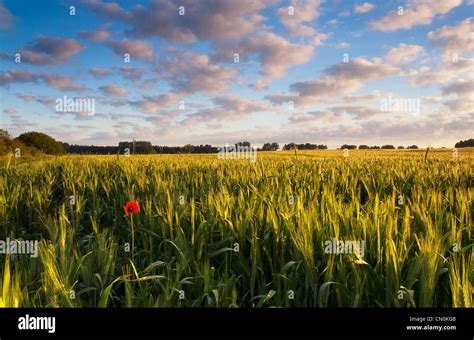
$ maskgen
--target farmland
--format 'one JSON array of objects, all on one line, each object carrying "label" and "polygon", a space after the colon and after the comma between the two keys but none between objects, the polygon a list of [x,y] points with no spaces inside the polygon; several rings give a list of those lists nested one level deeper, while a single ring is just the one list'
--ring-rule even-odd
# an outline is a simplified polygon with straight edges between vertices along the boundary
[{"label": "farmland", "polygon": [[[258,153],[257,161],[218,159],[216,155],[74,156],[24,158],[3,158],[0,170],[0,239],[38,240],[38,258],[25,254],[0,254],[0,307],[473,307],[473,181],[474,149],[464,148],[454,158],[451,149],[421,150],[350,150],[347,158],[338,150]],[[325,252],[325,242],[337,240],[363,241],[364,253]],[[129,201],[137,202],[141,209],[133,215],[125,214],[124,207]]]}]

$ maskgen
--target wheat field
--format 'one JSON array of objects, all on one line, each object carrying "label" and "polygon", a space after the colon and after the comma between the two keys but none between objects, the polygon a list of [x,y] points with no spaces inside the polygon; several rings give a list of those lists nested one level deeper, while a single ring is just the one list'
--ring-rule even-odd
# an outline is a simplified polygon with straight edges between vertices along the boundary
[{"label": "wheat field", "polygon": [[[0,254],[0,307],[473,307],[473,181],[474,149],[462,149],[455,158],[450,149],[431,150],[351,150],[347,158],[338,150],[258,153],[258,161],[217,159],[216,155],[88,156],[68,156],[26,159],[6,158],[2,160],[0,172],[0,239],[38,240],[38,258],[25,254]],[[333,240],[363,240],[365,247],[363,257],[356,253],[326,253],[325,242]],[[141,210],[128,216],[123,207],[130,201],[138,202]]]}]

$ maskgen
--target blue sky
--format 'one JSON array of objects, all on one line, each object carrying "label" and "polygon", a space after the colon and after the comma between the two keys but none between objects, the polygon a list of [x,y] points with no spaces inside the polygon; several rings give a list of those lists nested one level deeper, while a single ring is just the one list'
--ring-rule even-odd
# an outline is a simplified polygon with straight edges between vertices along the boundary
[{"label": "blue sky", "polygon": [[[7,1],[0,1],[0,99],[1,125],[15,136],[26,131],[43,131],[62,141],[78,144],[114,145],[123,140],[149,140],[158,145],[210,144],[219,145],[245,140],[257,145],[267,142],[310,142],[337,147],[344,143],[437,146],[451,146],[461,139],[472,138],[474,122],[473,97],[474,0],[344,1],[301,0],[289,1],[265,0],[184,0],[178,3],[166,0],[146,1]],[[72,99],[94,100],[94,112],[58,110],[57,103],[65,97]]]}]

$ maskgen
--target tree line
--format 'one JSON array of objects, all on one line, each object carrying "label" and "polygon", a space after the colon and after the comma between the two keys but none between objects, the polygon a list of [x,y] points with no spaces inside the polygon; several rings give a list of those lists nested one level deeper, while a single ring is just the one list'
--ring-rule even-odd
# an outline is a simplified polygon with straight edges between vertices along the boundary
[{"label": "tree line", "polygon": [[[128,152],[130,154],[178,154],[182,153],[207,154],[218,153],[220,148],[207,144],[196,145],[188,144],[181,146],[165,146],[153,145],[148,141],[122,141],[116,146],[103,146],[70,144],[57,141],[49,135],[39,132],[30,132],[24,133],[13,139],[7,130],[0,129],[0,154],[4,154],[9,152],[13,152],[19,148],[23,154],[33,154],[42,153],[58,155],[67,153],[72,154],[124,154]],[[339,149],[418,149],[418,145],[411,145],[406,147],[402,146],[395,147],[394,145],[370,146],[363,144],[358,146],[349,144],[343,144]],[[324,150],[328,149],[327,145],[307,143],[297,144],[292,142],[284,145],[281,150]],[[277,142],[263,144],[262,148],[258,148],[257,151],[276,151],[281,148]],[[462,140],[454,145],[456,148],[469,147],[474,147],[474,139]],[[250,141],[242,141],[235,144],[236,147],[251,147]]]},{"label": "tree line", "polygon": [[[359,145],[358,147],[355,145],[351,145],[345,144],[341,146],[340,149],[405,149],[405,147],[404,146],[400,146],[396,147],[393,145],[385,145],[379,146],[375,145],[373,146],[363,145]],[[409,145],[411,146],[407,146],[406,149],[418,149],[418,146],[416,145]]]},{"label": "tree line", "polygon": [[474,139],[470,139],[466,140],[462,140],[459,142],[455,144],[455,148],[470,147],[474,147]]}]

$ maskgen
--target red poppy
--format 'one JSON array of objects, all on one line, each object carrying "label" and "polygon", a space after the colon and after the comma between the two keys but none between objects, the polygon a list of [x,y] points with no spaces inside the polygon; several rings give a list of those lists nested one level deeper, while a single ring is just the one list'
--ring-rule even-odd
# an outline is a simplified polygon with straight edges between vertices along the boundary
[{"label": "red poppy", "polygon": [[130,215],[138,212],[139,211],[139,207],[138,203],[134,202],[128,202],[124,207],[125,212]]}]

